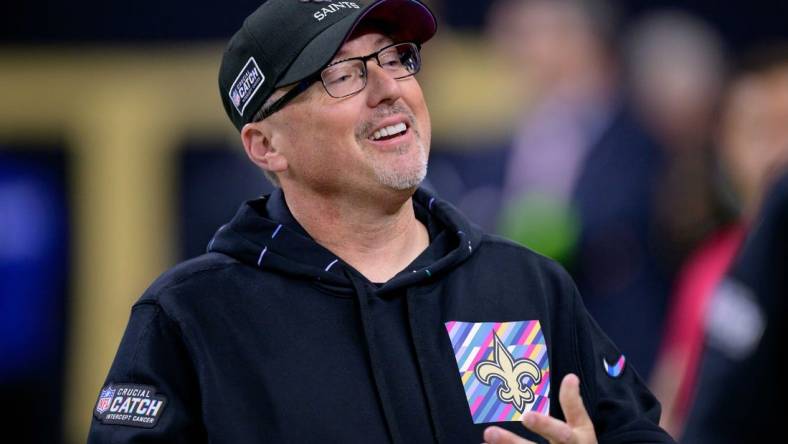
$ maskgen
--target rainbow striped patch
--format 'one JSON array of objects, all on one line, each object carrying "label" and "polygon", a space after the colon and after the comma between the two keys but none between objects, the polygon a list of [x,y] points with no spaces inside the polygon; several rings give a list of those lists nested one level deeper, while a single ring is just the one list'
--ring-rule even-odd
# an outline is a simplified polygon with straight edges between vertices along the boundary
[{"label": "rainbow striped patch", "polygon": [[464,388],[473,422],[477,424],[482,423],[510,421],[519,421],[523,413],[530,411],[549,414],[550,371],[546,343],[538,320],[512,322],[484,322],[478,323],[454,321],[446,322],[445,326],[453,347],[460,378]]}]

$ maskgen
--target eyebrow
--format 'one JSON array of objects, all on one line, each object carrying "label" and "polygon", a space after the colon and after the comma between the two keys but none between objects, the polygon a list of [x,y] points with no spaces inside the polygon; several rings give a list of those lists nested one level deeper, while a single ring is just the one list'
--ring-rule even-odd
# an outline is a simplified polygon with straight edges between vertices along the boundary
[{"label": "eyebrow", "polygon": [[[352,57],[347,57],[347,51],[343,49],[340,49],[329,63],[329,65],[337,62],[345,60]],[[384,35],[382,35],[376,39],[373,44],[376,48],[377,47],[384,44],[384,42],[392,42],[386,44],[393,44],[394,41],[389,37]]]}]

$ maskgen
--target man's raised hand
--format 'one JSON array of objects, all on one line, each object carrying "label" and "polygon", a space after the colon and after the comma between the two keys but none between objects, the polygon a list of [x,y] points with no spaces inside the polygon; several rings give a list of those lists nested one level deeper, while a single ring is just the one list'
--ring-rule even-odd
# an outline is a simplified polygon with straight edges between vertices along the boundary
[{"label": "man's raised hand", "polygon": [[[593,424],[583,404],[579,389],[580,380],[575,374],[569,374],[564,377],[559,390],[559,401],[566,418],[566,422],[539,413],[529,412],[523,415],[522,423],[529,429],[547,439],[552,443],[569,444],[596,444],[597,442]],[[492,426],[486,429],[484,433],[485,442],[489,444],[527,444],[531,442],[499,427]]]}]

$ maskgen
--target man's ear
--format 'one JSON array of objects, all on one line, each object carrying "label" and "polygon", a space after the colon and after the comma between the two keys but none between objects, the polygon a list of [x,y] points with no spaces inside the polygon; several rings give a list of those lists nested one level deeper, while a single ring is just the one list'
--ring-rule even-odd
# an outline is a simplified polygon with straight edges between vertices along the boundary
[{"label": "man's ear", "polygon": [[280,150],[274,145],[273,129],[271,125],[266,122],[252,122],[244,125],[241,131],[241,138],[246,153],[250,160],[264,170],[273,173],[278,173],[287,169],[287,161]]}]

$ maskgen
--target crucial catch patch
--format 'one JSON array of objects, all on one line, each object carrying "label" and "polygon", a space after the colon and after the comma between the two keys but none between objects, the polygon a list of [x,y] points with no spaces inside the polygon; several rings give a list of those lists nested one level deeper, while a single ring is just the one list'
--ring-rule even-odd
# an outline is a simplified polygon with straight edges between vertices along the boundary
[{"label": "crucial catch patch", "polygon": [[156,387],[134,384],[115,384],[111,383],[102,389],[94,411],[95,417],[104,424],[122,425],[136,427],[151,428],[155,426],[161,416],[166,404],[166,397],[156,394]]},{"label": "crucial catch patch", "polygon": [[265,80],[265,76],[260,69],[255,61],[254,57],[250,57],[232,84],[228,93],[232,103],[239,114],[243,116],[246,107]]}]

